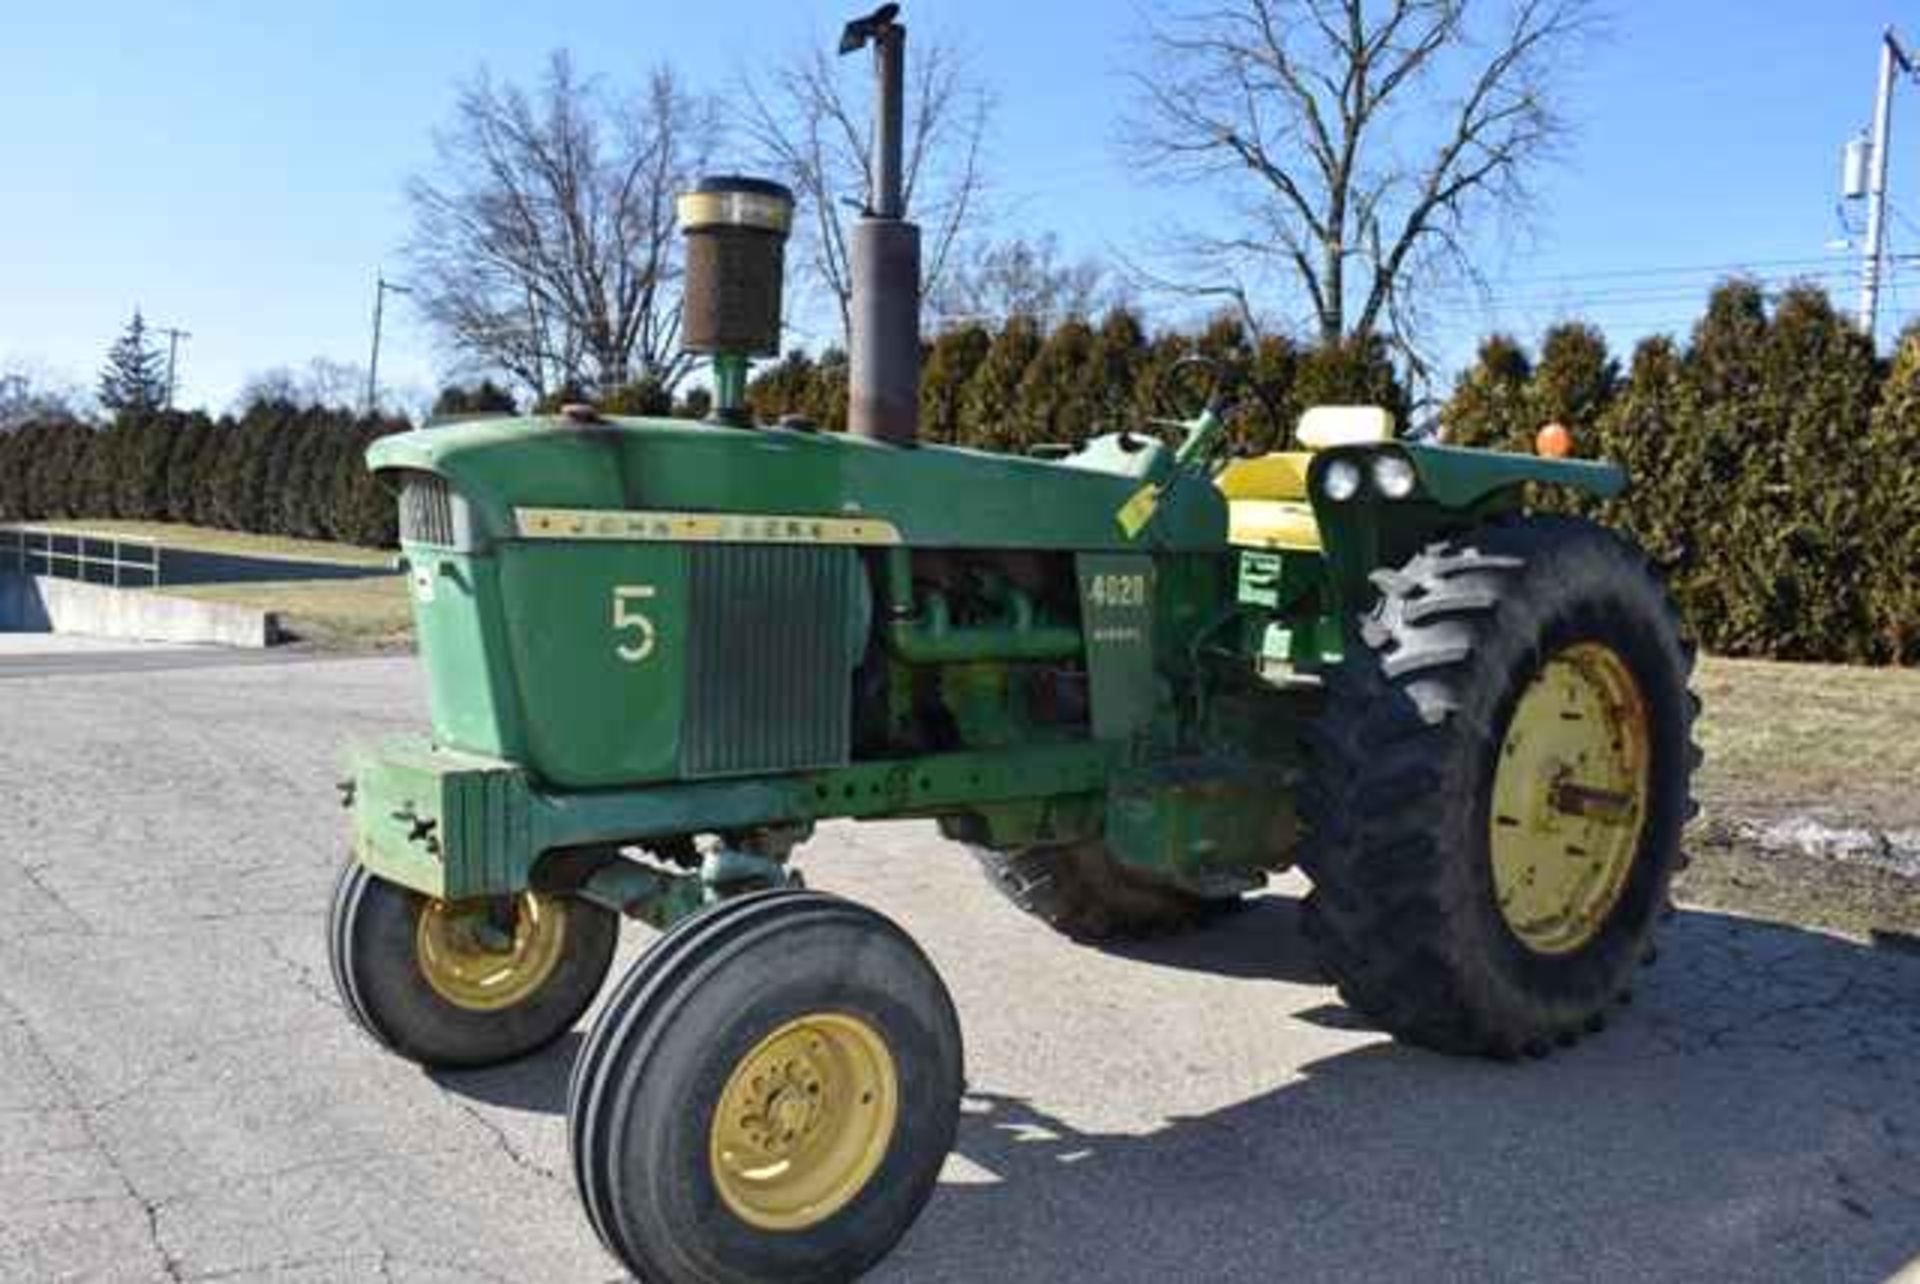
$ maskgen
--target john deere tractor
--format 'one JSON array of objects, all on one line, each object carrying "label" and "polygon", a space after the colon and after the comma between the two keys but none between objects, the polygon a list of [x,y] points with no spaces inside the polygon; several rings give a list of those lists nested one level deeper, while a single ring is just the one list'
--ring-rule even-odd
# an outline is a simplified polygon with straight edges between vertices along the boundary
[{"label": "john deere tractor", "polygon": [[483,1066],[526,1055],[562,1036],[591,1005],[608,975],[623,915],[665,930],[608,996],[573,1069],[568,1116],[575,1179],[595,1231],[635,1275],[654,1281],[823,1281],[851,1278],[885,1255],[928,1199],[953,1138],[963,1085],[960,1022],[939,976],[902,928],[856,902],[803,889],[793,858],[823,820],[921,817],[972,851],[1005,898],[1072,937],[1091,939],[1197,924],[1295,864],[1313,880],[1305,918],[1324,968],[1351,1006],[1400,1039],[1451,1052],[1512,1058],[1596,1031],[1650,947],[1691,809],[1691,655],[1664,589],[1629,542],[1586,521],[1525,511],[1529,486],[1613,496],[1625,478],[1609,465],[1402,441],[1379,409],[1322,406],[1301,418],[1297,450],[1228,460],[1219,404],[1184,421],[1139,423],[1046,459],[916,444],[919,240],[901,207],[899,131],[904,32],[891,5],[849,26],[842,50],[873,48],[879,75],[873,194],[854,234],[850,433],[753,423],[743,397],[751,358],[777,352],[790,193],[759,179],[710,178],[682,197],[688,348],[711,357],[714,408],[707,422],[604,418],[586,405],[549,417],[471,423],[382,439],[368,460],[395,488],[433,726],[427,735],[358,751],[349,787],[353,847],[331,907],[330,955],[346,1009],[377,1041],[430,1067]]}]

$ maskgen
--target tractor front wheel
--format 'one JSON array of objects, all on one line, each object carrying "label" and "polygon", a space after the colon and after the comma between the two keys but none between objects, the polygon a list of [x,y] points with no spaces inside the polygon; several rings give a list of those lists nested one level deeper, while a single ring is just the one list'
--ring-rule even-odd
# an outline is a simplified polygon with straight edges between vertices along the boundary
[{"label": "tractor front wheel", "polygon": [[760,1280],[819,1282],[853,1279],[877,1262],[907,1230],[930,1195],[956,1131],[962,1083],[961,1033],[947,991],[925,956],[902,930],[874,911],[821,893],[782,889],[726,900],[677,925],[644,954],[615,990],[576,1062],[569,1094],[569,1136],[576,1182],[590,1219],[606,1247],[638,1278],[665,1284]]},{"label": "tractor front wheel", "polygon": [[349,861],[336,882],[329,923],[329,952],[336,988],[349,1015],[379,1043],[408,1058],[435,1068],[471,1068],[496,1064],[531,1054],[563,1035],[591,1004],[610,969],[618,941],[619,915],[586,902],[528,891],[518,896],[453,903],[433,899],[375,876],[356,861]]},{"label": "tractor front wheel", "polygon": [[1502,1056],[1541,1052],[1598,1028],[1644,958],[1682,856],[1681,829],[1694,812],[1689,783],[1699,755],[1690,737],[1697,705],[1688,686],[1693,657],[1667,593],[1635,548],[1601,527],[1568,518],[1532,517],[1494,525],[1427,548],[1402,567],[1374,575],[1378,598],[1353,631],[1309,739],[1312,772],[1302,801],[1307,833],[1300,861],[1315,883],[1305,919],[1323,967],[1348,1003],[1400,1038],[1444,1051]]}]

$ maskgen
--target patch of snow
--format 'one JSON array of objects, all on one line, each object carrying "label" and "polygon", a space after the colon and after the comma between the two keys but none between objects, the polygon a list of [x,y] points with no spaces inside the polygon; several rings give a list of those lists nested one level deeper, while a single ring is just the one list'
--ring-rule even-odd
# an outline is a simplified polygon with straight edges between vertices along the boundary
[{"label": "patch of snow", "polygon": [[1830,825],[1810,816],[1800,815],[1771,821],[1736,821],[1734,827],[1741,837],[1769,851],[1783,852],[1846,863],[1877,867],[1910,877],[1920,877],[1920,830],[1882,831],[1866,826]]}]

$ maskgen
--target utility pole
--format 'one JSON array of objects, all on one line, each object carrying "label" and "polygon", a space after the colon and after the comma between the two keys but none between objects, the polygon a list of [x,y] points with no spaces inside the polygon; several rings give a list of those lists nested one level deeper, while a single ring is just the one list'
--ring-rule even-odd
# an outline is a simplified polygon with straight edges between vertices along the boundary
[{"label": "utility pole", "polygon": [[1896,72],[1912,74],[1913,62],[1890,27],[1883,34],[1873,121],[1869,148],[1868,205],[1858,320],[1861,330],[1871,339],[1875,330],[1884,251],[1886,194],[1892,103]]},{"label": "utility pole", "polygon": [[168,336],[168,350],[164,409],[173,409],[176,384],[177,351],[180,341],[191,338],[191,333],[179,328],[160,326],[152,326],[154,332]]},{"label": "utility pole", "polygon": [[376,273],[376,297],[372,325],[372,340],[366,397],[366,414],[371,416],[376,412],[378,384],[377,380],[379,356],[381,343],[384,299],[388,293],[408,294],[412,292],[410,287],[387,281],[381,272]]}]

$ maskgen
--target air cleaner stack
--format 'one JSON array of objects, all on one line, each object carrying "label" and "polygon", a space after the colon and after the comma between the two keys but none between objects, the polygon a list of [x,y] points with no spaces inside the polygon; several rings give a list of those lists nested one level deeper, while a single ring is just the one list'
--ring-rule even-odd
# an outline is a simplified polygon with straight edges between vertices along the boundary
[{"label": "air cleaner stack", "polygon": [[790,189],[769,180],[730,175],[702,179],[693,190],[678,197],[677,214],[686,245],[684,348],[713,356],[714,420],[744,425],[749,422],[744,398],[750,357],[779,355],[785,242],[790,231],[794,204]]}]

